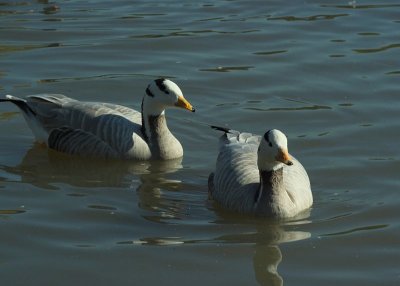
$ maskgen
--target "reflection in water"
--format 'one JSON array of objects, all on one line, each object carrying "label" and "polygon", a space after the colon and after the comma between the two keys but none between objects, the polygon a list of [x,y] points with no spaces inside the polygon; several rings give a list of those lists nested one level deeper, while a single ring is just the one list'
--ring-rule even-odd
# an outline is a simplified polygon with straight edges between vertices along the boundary
[{"label": "reflection in water", "polygon": [[149,237],[147,238],[142,238],[139,240],[129,241],[125,241],[117,242],[118,245],[133,245],[131,244],[138,245],[155,245],[159,246],[176,245],[183,244],[184,242],[178,239],[180,238],[176,237],[165,237],[161,238],[155,237]]},{"label": "reflection in water", "polygon": [[254,255],[252,260],[255,277],[259,285],[272,286],[279,286],[283,285],[283,279],[278,272],[278,267],[281,262],[283,257],[278,244],[302,240],[310,238],[311,234],[309,232],[295,231],[285,231],[278,225],[268,225],[262,226],[260,225],[257,232],[231,235],[224,235],[208,240],[184,240],[179,237],[143,237],[138,240],[117,242],[118,245],[144,245],[173,246],[184,244],[202,244],[220,245],[221,243],[230,244],[254,244]]},{"label": "reflection in water", "polygon": [[[153,169],[151,173],[140,175],[140,184],[137,190],[137,194],[140,208],[148,212],[142,216],[147,220],[159,223],[171,223],[170,220],[180,220],[185,218],[187,214],[186,208],[187,204],[187,196],[182,195],[182,191],[186,191],[186,185],[179,180],[166,179],[163,172],[154,172]],[[166,222],[167,219],[170,222]]]},{"label": "reflection in water", "polygon": [[[60,188],[58,184],[65,184],[78,187],[91,188],[118,187],[136,190],[138,206],[145,211],[144,218],[151,221],[162,222],[166,219],[180,219],[185,215],[184,204],[181,199],[182,195],[176,192],[186,187],[180,180],[167,179],[166,175],[176,172],[182,168],[182,158],[164,161],[140,161],[136,162],[117,160],[103,160],[87,159],[68,155],[51,150],[37,144],[28,151],[20,164],[15,166],[0,165],[0,170],[5,170],[5,181],[16,181],[29,184],[43,189],[56,190]],[[98,205],[89,205],[88,207],[94,209],[103,209],[109,207]],[[79,192],[74,194],[74,196],[80,196]],[[163,192],[168,194],[162,197]]]},{"label": "reflection in water", "polygon": [[293,231],[286,232],[281,229],[281,235],[282,235],[278,241],[269,243],[260,243],[255,245],[255,253],[253,259],[253,265],[256,279],[260,285],[283,285],[283,277],[280,276],[278,272],[278,266],[282,260],[282,254],[278,244],[285,242],[302,240],[308,238],[312,235],[309,232]]},{"label": "reflection in water", "polygon": [[[180,221],[184,220],[187,214],[186,208],[190,199],[185,195],[183,199],[182,192],[191,188],[178,180],[167,179],[165,175],[181,169],[181,159],[163,162],[141,162],[137,163],[120,161],[102,161],[90,160],[69,156],[35,145],[25,156],[20,164],[14,167],[6,166],[0,166],[6,173],[18,175],[22,182],[48,189],[55,189],[58,183],[64,183],[79,186],[89,187],[122,186],[130,187],[133,181],[138,181],[135,185],[140,208],[146,212],[145,219],[159,223],[170,223],[171,219]],[[159,245],[168,246],[173,245],[202,244],[217,245],[224,244],[228,247],[235,244],[252,245],[252,261],[255,278],[260,285],[283,285],[284,278],[278,272],[278,267],[283,259],[283,255],[279,246],[282,243],[296,241],[309,238],[311,233],[299,231],[288,231],[283,229],[295,225],[304,224],[309,212],[304,213],[291,222],[244,217],[214,208],[217,218],[211,225],[217,226],[220,233],[221,226],[240,225],[256,229],[254,231],[219,235],[209,239],[185,239],[181,237],[143,237],[128,241],[118,241],[117,245]],[[89,205],[89,208],[98,209],[106,208],[100,205]]]},{"label": "reflection in water", "polygon": [[58,189],[54,184],[63,183],[80,187],[129,187],[133,182],[137,180],[136,175],[143,176],[150,173],[156,175],[174,172],[182,168],[181,159],[165,161],[144,161],[136,162],[116,160],[98,160],[81,158],[67,155],[45,148],[39,145],[35,145],[26,154],[21,163],[16,166],[12,166],[0,165],[1,169],[10,174],[14,174],[20,176],[20,181],[24,183],[28,183],[44,189]]},{"label": "reflection in water", "polygon": [[[287,231],[282,228],[286,224],[271,220],[264,223],[262,218],[261,220],[257,220],[256,232],[232,235],[227,235],[216,238],[217,241],[227,243],[253,243],[254,247],[253,266],[255,277],[259,285],[272,286],[283,285],[283,279],[278,272],[278,267],[283,258],[279,245],[283,243],[297,241],[307,239],[311,237],[310,232],[296,231]],[[300,221],[296,221],[296,225],[302,222]]]},{"label": "reflection in water", "polygon": [[260,285],[273,285],[271,286],[279,285],[283,285],[283,278],[279,275],[277,267],[282,260],[282,254],[278,246],[270,245],[267,245],[258,247],[253,258],[253,265],[256,279]]},{"label": "reflection in water", "polygon": [[305,219],[310,215],[310,212],[306,212],[297,217],[294,221],[284,222],[274,220],[258,219],[251,217],[244,218],[234,214],[224,220],[219,221],[218,226],[219,230],[222,224],[230,224],[246,226],[254,226],[256,230],[253,232],[248,232],[222,235],[209,239],[192,239],[186,240],[182,237],[144,237],[134,240],[117,242],[118,245],[147,245],[170,246],[193,244],[207,244],[213,246],[224,244],[226,249],[231,245],[236,245],[240,244],[247,245],[253,245],[253,256],[252,261],[255,278],[259,285],[272,286],[282,286],[284,278],[278,272],[278,267],[283,258],[279,245],[283,243],[292,242],[307,239],[311,237],[310,232],[298,231],[287,231],[283,229],[294,225],[298,225],[308,223]]},{"label": "reflection in water", "polygon": [[290,221],[278,221],[273,219],[255,218],[250,216],[239,219],[237,215],[220,211],[219,216],[224,218],[224,221],[230,224],[242,221],[248,224],[252,221],[251,225],[255,223],[256,231],[252,233],[247,233],[230,235],[226,235],[213,239],[221,243],[239,243],[254,244],[253,267],[256,279],[259,284],[268,286],[283,285],[283,279],[278,272],[278,267],[283,258],[279,245],[283,243],[292,242],[307,239],[311,237],[310,232],[298,231],[288,231],[283,229],[292,225],[298,225],[310,222],[306,220],[310,215],[310,211],[305,211],[294,218]]}]

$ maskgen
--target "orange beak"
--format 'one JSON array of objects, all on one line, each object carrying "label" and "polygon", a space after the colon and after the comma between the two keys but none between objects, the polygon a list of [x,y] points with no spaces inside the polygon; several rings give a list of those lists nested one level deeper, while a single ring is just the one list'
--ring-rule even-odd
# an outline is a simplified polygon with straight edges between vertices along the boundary
[{"label": "orange beak", "polygon": [[275,157],[277,161],[278,161],[290,166],[291,165],[293,165],[293,162],[291,161],[291,157],[288,152],[288,150],[284,149],[279,149],[277,156]]},{"label": "orange beak", "polygon": [[186,109],[190,111],[195,112],[195,108],[193,108],[193,106],[183,97],[179,96],[178,99],[178,100],[175,104],[175,106]]}]

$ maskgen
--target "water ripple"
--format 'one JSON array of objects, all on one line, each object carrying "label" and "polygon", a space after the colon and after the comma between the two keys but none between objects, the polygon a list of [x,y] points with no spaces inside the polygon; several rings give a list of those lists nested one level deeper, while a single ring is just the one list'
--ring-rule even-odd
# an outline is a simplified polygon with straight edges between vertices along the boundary
[{"label": "water ripple", "polygon": [[267,108],[249,107],[242,108],[244,109],[258,111],[290,111],[309,110],[327,110],[332,109],[332,108],[328,106],[318,105],[314,105],[312,106],[294,107],[285,107]]},{"label": "water ripple", "polygon": [[150,79],[152,79],[156,77],[166,77],[172,79],[176,77],[169,75],[156,75],[133,73],[118,73],[110,74],[112,73],[108,74],[105,74],[89,76],[75,77],[53,78],[42,79],[38,80],[38,83],[42,83],[44,84],[49,83],[66,82],[73,81],[88,80],[109,79],[123,78],[130,77],[146,77]]},{"label": "water ripple", "polygon": [[286,53],[289,51],[287,50],[278,50],[274,51],[271,51],[257,52],[252,53],[255,55],[266,56],[273,55],[277,54]]},{"label": "water ripple", "polygon": [[358,35],[363,36],[379,36],[380,34],[381,33],[373,32],[362,32],[358,33]]},{"label": "water ripple", "polygon": [[88,208],[96,209],[100,210],[104,210],[113,211],[118,210],[115,207],[102,205],[89,205]]},{"label": "water ripple", "polygon": [[23,210],[14,210],[9,209],[5,210],[0,210],[0,215],[11,215],[24,213],[27,211]]},{"label": "water ripple", "polygon": [[218,72],[223,72],[240,71],[246,71],[251,69],[255,67],[253,66],[228,66],[224,67],[220,66],[220,67],[205,69],[199,69],[199,71],[203,71]]},{"label": "water ripple", "polygon": [[168,14],[162,13],[138,13],[136,14],[131,14],[124,16],[118,18],[121,19],[125,20],[129,19],[140,19],[151,16],[164,16]]},{"label": "water ripple", "polygon": [[386,75],[400,75],[400,70],[395,71],[387,72]]},{"label": "water ripple", "polygon": [[358,4],[354,1],[353,3],[348,3],[352,5],[326,5],[328,4],[321,5],[321,7],[326,8],[331,8],[350,9],[370,9],[389,8],[396,8],[400,7],[400,4],[378,4],[372,5],[374,4],[366,5],[356,5]]},{"label": "water ripple", "polygon": [[330,20],[334,19],[338,17],[345,17],[350,15],[348,14],[341,14],[327,15],[321,14],[319,15],[315,15],[303,17],[290,16],[272,17],[267,19],[270,20],[276,20],[295,21],[307,21],[326,20]]},{"label": "water ripple", "polygon": [[259,30],[255,29],[236,31],[222,31],[210,29],[206,29],[202,30],[196,30],[180,31],[176,31],[168,33],[160,33],[148,34],[136,35],[130,36],[130,38],[141,39],[152,39],[156,38],[173,37],[190,37],[203,34],[246,34],[255,32],[259,32]]},{"label": "water ripple", "polygon": [[13,52],[24,51],[42,48],[48,48],[59,47],[63,45],[60,43],[48,43],[50,44],[40,45],[0,45],[0,54],[3,53],[9,53]]},{"label": "water ripple", "polygon": [[201,22],[216,21],[220,21],[226,19],[223,17],[213,17],[215,18],[210,18],[202,19],[194,21],[195,22]]},{"label": "water ripple", "polygon": [[354,52],[359,53],[365,54],[366,53],[373,53],[385,51],[391,49],[400,48],[400,43],[395,43],[397,44],[392,44],[377,48],[363,49],[353,49]]},{"label": "water ripple", "polygon": [[366,231],[380,229],[385,228],[389,226],[388,224],[383,224],[379,225],[375,225],[362,227],[355,228],[348,230],[339,232],[324,234],[320,235],[321,237],[334,236],[342,235],[346,235],[361,231]]}]

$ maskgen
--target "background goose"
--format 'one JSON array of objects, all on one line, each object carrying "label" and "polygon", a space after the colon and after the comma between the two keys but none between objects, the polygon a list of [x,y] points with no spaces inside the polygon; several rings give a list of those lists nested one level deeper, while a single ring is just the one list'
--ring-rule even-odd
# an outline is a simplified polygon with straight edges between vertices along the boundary
[{"label": "background goose", "polygon": [[215,172],[209,175],[209,196],[225,208],[238,212],[282,218],[292,217],[311,206],[313,201],[309,178],[306,171],[299,161],[289,155],[287,145],[287,138],[281,131],[274,129],[267,131],[262,137],[248,133],[243,133],[219,127],[212,127],[225,132],[220,141],[220,145]]},{"label": "background goose", "polygon": [[175,83],[167,79],[157,79],[150,83],[146,89],[142,102],[141,112],[123,106],[107,103],[83,102],[58,94],[29,95],[26,100],[8,95],[0,101],[8,101],[17,105],[21,110],[37,141],[45,144],[50,148],[70,154],[92,157],[133,159],[139,160],[156,159],[166,160],[183,157],[183,150],[181,145],[167,127],[165,115],[165,109],[172,107],[184,108],[193,112],[196,111],[189,102],[184,98],[181,90]]}]

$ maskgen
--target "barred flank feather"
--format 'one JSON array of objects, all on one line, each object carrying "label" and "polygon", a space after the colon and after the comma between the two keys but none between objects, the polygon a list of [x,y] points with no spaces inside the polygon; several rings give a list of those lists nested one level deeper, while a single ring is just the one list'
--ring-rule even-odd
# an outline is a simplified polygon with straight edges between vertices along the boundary
[{"label": "barred flank feather", "polygon": [[118,154],[108,145],[103,141],[91,133],[82,130],[76,129],[75,130],[67,127],[62,127],[53,130],[49,135],[48,142],[49,148],[72,155],[77,155],[86,157],[101,158],[119,158]]}]

